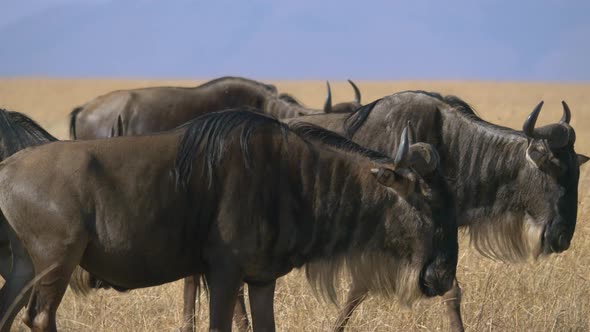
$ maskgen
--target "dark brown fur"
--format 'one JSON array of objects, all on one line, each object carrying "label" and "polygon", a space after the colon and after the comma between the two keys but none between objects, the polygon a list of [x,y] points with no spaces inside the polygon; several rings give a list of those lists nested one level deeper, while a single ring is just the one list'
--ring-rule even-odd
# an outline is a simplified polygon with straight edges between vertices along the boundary
[{"label": "dark brown fur", "polygon": [[[290,95],[284,93],[277,96],[277,89],[271,85],[239,77],[222,77],[193,88],[160,87],[115,91],[96,98],[85,105],[74,109],[70,115],[70,137],[74,139],[90,139],[134,135],[144,135],[172,129],[200,115],[215,111],[241,106],[249,106],[280,119],[289,118],[312,113],[321,113],[321,111],[307,108]],[[327,83],[327,97],[323,111],[337,114],[350,113],[361,106],[361,93],[357,86],[349,80],[355,94],[355,101],[332,105],[331,88]],[[88,280],[93,279],[77,270],[74,277]],[[111,287],[106,283],[97,281],[96,288],[106,288]],[[184,316],[193,316],[194,309],[189,313]],[[195,296],[186,293],[185,297]],[[238,319],[247,320],[246,316]]]},{"label": "dark brown fur", "polygon": [[8,232],[14,261],[13,273],[19,272],[19,279],[9,277],[0,297],[0,315],[4,316],[15,296],[34,273],[55,265],[34,287],[24,320],[30,327],[43,331],[55,331],[55,312],[75,267],[79,264],[98,278],[118,287],[128,289],[152,286],[197,274],[206,279],[210,294],[210,327],[214,330],[229,331],[235,298],[241,281],[263,286],[293,269],[306,265],[311,283],[330,293],[333,277],[344,263],[354,277],[359,270],[368,289],[386,289],[410,302],[421,294],[432,295],[446,291],[454,277],[455,266],[441,272],[436,265],[440,253],[435,237],[442,235],[456,242],[456,229],[449,229],[432,219],[429,199],[432,189],[416,172],[404,167],[406,156],[396,165],[390,160],[376,161],[351,148],[321,142],[288,128],[272,119],[251,112],[239,111],[210,114],[195,120],[190,126],[155,136],[119,137],[110,140],[55,142],[18,152],[0,164],[0,205],[2,230]]},{"label": "dark brown fur", "polygon": [[[522,132],[493,124],[481,119],[467,103],[454,96],[442,96],[437,93],[421,91],[407,91],[390,95],[365,106],[351,114],[331,115],[311,115],[292,120],[310,122],[343,134],[366,147],[389,155],[399,141],[399,134],[408,120],[416,127],[417,139],[434,145],[439,150],[443,172],[457,213],[459,225],[468,228],[472,242],[477,250],[489,257],[510,262],[568,249],[576,221],[579,165],[587,160],[586,156],[577,155],[573,149],[574,131],[565,121],[570,119],[569,109],[562,119],[563,123],[550,125],[537,129],[528,137]],[[457,284],[447,297],[454,330],[463,330],[458,303],[461,291]],[[337,329],[342,329],[358,300],[362,290],[352,289],[348,309],[340,315]],[[546,132],[563,132],[565,127],[570,141],[565,146],[555,147],[551,139],[541,136]],[[539,166],[531,164],[531,150],[551,161]]]},{"label": "dark brown fur", "polygon": [[[70,138],[75,139],[91,139],[108,137],[119,116],[122,120],[120,136],[144,135],[173,129],[203,114],[244,106],[250,106],[262,113],[283,119],[322,111],[304,107],[290,96],[278,95],[275,86],[239,77],[222,77],[193,88],[175,87],[156,87],[116,91],[100,96],[73,110],[70,115]],[[337,112],[354,110],[360,105],[360,94],[358,102],[343,103],[332,106],[331,102],[325,106]]]}]

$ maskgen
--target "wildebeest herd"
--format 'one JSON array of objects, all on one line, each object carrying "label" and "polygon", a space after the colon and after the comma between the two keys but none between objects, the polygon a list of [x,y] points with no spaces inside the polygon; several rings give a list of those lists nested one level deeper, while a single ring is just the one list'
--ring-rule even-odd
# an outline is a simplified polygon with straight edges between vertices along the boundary
[{"label": "wildebeest herd", "polygon": [[[0,331],[9,331],[16,314],[26,305],[23,321],[34,331],[56,331],[56,311],[68,285],[81,294],[97,288],[113,288],[120,291],[157,285],[185,278],[183,331],[195,330],[195,301],[200,288],[209,294],[210,330],[230,331],[234,320],[239,330],[275,330],[273,300],[276,279],[303,266],[310,286],[331,301],[336,299],[335,285],[347,274],[353,283],[334,328],[343,331],[355,308],[370,294],[392,297],[408,305],[420,297],[443,296],[453,331],[464,330],[460,313],[461,291],[455,277],[458,254],[457,228],[467,228],[474,247],[482,254],[509,263],[565,251],[569,247],[576,226],[579,167],[589,158],[574,152],[575,134],[568,105],[562,101],[563,115],[555,124],[535,127],[543,102],[534,108],[519,131],[484,122],[467,103],[457,97],[422,91],[397,92],[362,106],[360,89],[353,82],[354,101],[332,105],[330,86],[323,110],[308,109],[289,94],[281,93],[272,85],[237,77],[223,77],[194,88],[167,87],[117,91],[98,97],[73,110],[70,116],[70,141],[59,141],[24,114],[0,109],[0,273],[6,282],[0,291]],[[242,284],[247,283],[252,321],[247,320]]]}]

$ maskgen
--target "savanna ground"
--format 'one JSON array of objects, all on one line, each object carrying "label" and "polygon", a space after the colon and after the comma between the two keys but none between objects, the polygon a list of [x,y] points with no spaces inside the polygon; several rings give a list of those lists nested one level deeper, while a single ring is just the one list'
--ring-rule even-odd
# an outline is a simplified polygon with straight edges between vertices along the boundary
[{"label": "savanna ground", "polygon": [[[467,331],[590,331],[590,189],[590,165],[582,168],[579,189],[578,224],[571,248],[565,253],[533,262],[511,265],[483,258],[470,247],[468,236],[462,235],[458,275],[463,291],[463,317]],[[561,115],[561,99],[566,100],[573,111],[572,123],[577,132],[576,151],[590,155],[590,85],[463,82],[359,82],[365,103],[400,90],[421,89],[457,95],[473,105],[482,118],[498,124],[520,129],[525,118],[541,99],[546,101],[538,123],[543,124],[557,121]],[[182,306],[182,282],[176,282],[164,286],[138,290],[122,294],[112,291],[98,291],[85,298],[75,296],[69,289],[58,311],[58,327],[64,331],[173,331],[180,325]],[[194,86],[202,82],[195,81],[7,79],[0,79],[0,107],[26,113],[60,139],[67,139],[67,115],[74,106],[80,105],[98,95],[117,89],[164,85]],[[395,303],[378,298],[371,298],[362,304],[349,323],[350,331],[373,331],[448,330],[444,304],[440,298],[420,301],[410,310]],[[337,307],[317,300],[309,288],[301,271],[295,271],[278,281],[275,303],[277,327],[279,331],[324,331],[329,329],[337,314]],[[280,91],[291,93],[308,106],[321,107],[325,96],[325,83],[318,81],[274,82]],[[332,82],[334,103],[352,99],[352,91],[346,82]],[[199,330],[204,331],[208,325],[206,298],[202,297],[198,320]],[[13,330],[26,330],[18,317]],[[343,283],[341,296],[348,285]]]}]

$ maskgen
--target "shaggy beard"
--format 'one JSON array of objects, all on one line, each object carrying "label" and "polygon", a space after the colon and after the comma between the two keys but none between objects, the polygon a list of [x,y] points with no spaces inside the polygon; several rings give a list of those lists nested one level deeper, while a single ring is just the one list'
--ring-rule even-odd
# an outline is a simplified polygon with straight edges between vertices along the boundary
[{"label": "shaggy beard", "polygon": [[542,253],[542,242],[543,226],[536,224],[534,220],[530,216],[520,217],[513,214],[509,214],[505,216],[491,220],[480,220],[476,223],[469,226],[470,241],[477,251],[486,257],[504,262],[522,262],[532,258],[536,260]]},{"label": "shaggy beard", "polygon": [[306,264],[306,277],[316,296],[321,299],[337,304],[336,286],[342,279],[343,273],[347,273],[351,278],[355,287],[362,287],[371,293],[399,300],[403,305],[410,306],[417,300],[423,296],[419,286],[419,278],[422,264],[412,263],[404,259],[399,259],[383,253],[365,253],[355,255],[338,257]]}]

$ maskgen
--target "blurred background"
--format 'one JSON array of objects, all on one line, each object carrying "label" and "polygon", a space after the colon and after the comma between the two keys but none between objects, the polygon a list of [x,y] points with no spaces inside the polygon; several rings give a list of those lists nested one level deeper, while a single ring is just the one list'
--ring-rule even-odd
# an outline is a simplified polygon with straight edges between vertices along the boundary
[{"label": "blurred background", "polygon": [[296,1],[256,0],[245,1],[65,0],[0,0],[0,76],[22,76],[138,78],[207,78],[225,75],[239,75],[258,79],[405,80],[409,79],[498,80],[578,82],[590,80],[590,19],[590,0],[503,1],[324,1],[300,0]]}]

